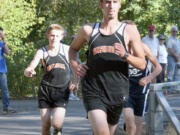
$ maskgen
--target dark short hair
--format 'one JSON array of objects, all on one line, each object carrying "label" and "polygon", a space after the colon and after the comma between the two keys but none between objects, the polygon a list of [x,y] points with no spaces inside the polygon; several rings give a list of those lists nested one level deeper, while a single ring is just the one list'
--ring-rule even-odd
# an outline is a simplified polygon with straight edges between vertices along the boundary
[{"label": "dark short hair", "polygon": [[3,31],[3,29],[0,25],[0,30]]}]

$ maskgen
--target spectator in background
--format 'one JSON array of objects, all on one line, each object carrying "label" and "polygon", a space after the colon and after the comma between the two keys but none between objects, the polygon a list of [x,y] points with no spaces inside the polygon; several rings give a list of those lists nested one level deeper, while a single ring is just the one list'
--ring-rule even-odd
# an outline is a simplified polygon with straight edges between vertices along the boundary
[{"label": "spectator in background", "polygon": [[167,40],[166,42],[168,50],[168,60],[167,75],[167,81],[172,82],[170,81],[175,81],[175,78],[176,68],[177,70],[176,66],[178,63],[180,59],[180,41],[177,37],[178,29],[178,27],[174,25],[174,26],[171,27],[171,35]]},{"label": "spectator in background", "polygon": [[165,36],[161,34],[159,34],[158,39],[159,39],[159,43],[158,56],[158,61],[160,64],[162,68],[162,70],[160,74],[158,75],[157,79],[157,83],[161,83],[164,82],[165,76],[165,72],[167,65],[167,57],[168,55],[167,50],[164,44],[165,42]]},{"label": "spectator in background", "polygon": [[142,38],[142,42],[146,44],[152,52],[152,53],[156,58],[157,56],[157,55],[159,43],[158,39],[154,36],[155,32],[155,26],[154,25],[150,25],[149,27],[148,25],[148,35],[146,35],[146,36]]},{"label": "spectator in background", "polygon": [[[148,35],[146,35],[146,36],[142,38],[142,42],[146,44],[151,51],[153,55],[153,56],[157,57],[158,53],[157,54],[158,50],[159,42],[157,38],[154,36],[155,32],[155,26],[153,25],[149,25],[148,28]],[[153,72],[154,68],[153,64],[150,62],[148,65],[148,69],[149,67],[150,72]],[[155,77],[152,81],[152,83],[155,83],[156,82],[156,78]]]},{"label": "spectator in background", "polygon": [[[79,101],[80,100],[77,96],[77,91],[71,91],[70,93],[69,100],[75,100]],[[75,77],[71,69],[72,78],[71,79],[72,81],[75,80]],[[74,34],[71,39],[73,41],[76,37]],[[79,63],[81,63],[79,59],[79,58],[78,56]]]},{"label": "spectator in background", "polygon": [[3,109],[3,114],[12,113],[16,112],[15,110],[10,107],[9,95],[7,83],[7,78],[6,74],[7,72],[7,68],[5,60],[4,53],[7,55],[11,54],[10,53],[9,49],[6,43],[6,38],[4,34],[3,33],[3,29],[4,28],[0,27],[0,40],[1,38],[0,43],[0,87],[2,95]]},{"label": "spectator in background", "polygon": [[[77,91],[70,91],[70,93],[69,100],[74,101],[74,100],[79,101],[81,99],[77,97]],[[71,81],[74,82],[75,81],[75,77],[72,71],[73,70],[70,71],[71,75]],[[74,93],[75,93],[75,94],[74,95]]]},{"label": "spectator in background", "polygon": [[[77,96],[77,91],[73,92],[74,91],[70,91],[69,100],[72,100],[70,101],[75,100],[79,101],[80,100]],[[62,40],[59,42],[64,43],[65,43],[65,39],[67,36],[67,32],[68,31],[64,30],[64,36]],[[75,77],[71,69],[70,70],[71,78],[70,79],[71,81],[75,81]],[[73,41],[75,37],[76,36],[72,36],[71,40]],[[75,92],[76,95],[74,95]]]}]

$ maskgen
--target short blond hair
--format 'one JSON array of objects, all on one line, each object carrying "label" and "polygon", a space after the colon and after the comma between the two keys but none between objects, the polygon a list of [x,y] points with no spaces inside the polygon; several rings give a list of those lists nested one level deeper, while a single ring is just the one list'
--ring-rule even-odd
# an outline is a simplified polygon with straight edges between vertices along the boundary
[{"label": "short blond hair", "polygon": [[51,30],[56,30],[63,31],[63,35],[64,35],[64,31],[65,31],[63,27],[61,25],[57,24],[52,24],[48,27],[47,32],[48,35]]}]

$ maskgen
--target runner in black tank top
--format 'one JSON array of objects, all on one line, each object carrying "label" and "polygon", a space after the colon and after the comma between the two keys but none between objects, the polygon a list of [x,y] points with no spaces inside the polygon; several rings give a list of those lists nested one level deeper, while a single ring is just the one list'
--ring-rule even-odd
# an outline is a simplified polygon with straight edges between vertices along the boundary
[{"label": "runner in black tank top", "polygon": [[[66,55],[68,51],[68,46],[61,43],[59,46],[57,55],[53,56],[50,56],[46,47],[42,47],[43,55],[43,59],[41,59],[41,61],[43,65],[44,70],[44,74],[40,85],[40,89],[38,94],[39,102],[39,106],[40,108],[49,107],[66,107],[67,101],[68,103],[69,91],[70,73],[70,68],[67,60],[68,58]],[[65,99],[64,101],[66,102],[61,102],[58,100],[61,100],[60,98],[58,99],[57,92],[54,93],[53,90],[61,92],[66,93]],[[57,100],[56,98],[57,96]]]},{"label": "runner in black tank top", "polygon": [[[38,100],[40,111],[42,127],[42,135],[44,135],[51,134],[50,130],[51,124],[54,128],[54,130],[53,135],[61,135],[62,130],[62,126],[63,124],[66,111],[66,107],[68,102],[69,97],[70,89],[72,90],[76,88],[76,86],[70,83],[70,69],[68,60],[69,58],[68,56],[69,46],[65,45],[60,42],[62,39],[64,34],[64,30],[60,25],[56,24],[52,24],[48,29],[47,33],[47,37],[50,44],[45,47],[43,47],[37,51],[34,57],[29,66],[25,69],[24,73],[26,77],[31,77],[36,74],[35,69],[40,61],[40,59],[42,63],[44,68],[44,74],[41,82],[39,87],[38,96]],[[52,120],[51,117],[51,112],[52,114]]]},{"label": "runner in black tank top", "polygon": [[[128,79],[128,63],[126,62],[112,51],[112,53],[110,49],[114,47],[113,44],[118,42],[123,44],[125,48],[126,48],[124,44],[123,32],[126,25],[125,23],[122,24],[114,34],[107,36],[104,35],[99,32],[99,29],[100,23],[96,23],[89,43],[89,52],[87,61],[87,65],[89,68],[86,75],[82,81],[82,90],[85,106],[88,112],[89,111],[93,109],[99,109],[99,108],[108,113],[108,116],[112,115],[111,117],[108,117],[108,122],[112,124],[116,124],[118,120],[120,115],[118,115],[121,111],[122,104],[125,99],[127,98],[129,86]],[[99,49],[102,49],[110,46],[109,50],[101,50],[105,52],[98,52],[98,47],[102,47],[102,48]],[[117,113],[116,117],[111,114],[116,110]],[[97,54],[93,54],[97,51]],[[102,104],[104,104],[104,107],[102,107]],[[113,106],[116,109],[112,109]]]},{"label": "runner in black tank top", "polygon": [[[124,43],[123,32],[126,25],[125,23],[122,24],[114,34],[107,36],[100,33],[99,30],[100,23],[96,23],[89,43],[89,53],[87,63],[87,67],[88,65],[89,69],[86,76],[84,77],[82,85],[84,86],[82,88],[85,99],[87,97],[92,97],[101,99],[103,103],[107,104],[108,105],[121,105],[123,100],[125,100],[126,97],[128,93],[128,63],[126,62],[121,58],[110,50],[101,50],[106,52],[98,52],[98,48],[103,49],[103,47],[114,47],[113,44],[118,42],[123,44],[125,48],[126,48]],[[97,49],[97,54],[96,52]]]},{"label": "runner in black tank top", "polygon": [[[113,135],[115,130],[121,113],[123,101],[127,99],[128,91],[128,62],[134,66],[139,69],[145,69],[145,61],[143,51],[141,46],[141,42],[139,33],[135,25],[127,24],[123,23],[118,20],[118,13],[121,6],[121,0],[99,0],[99,7],[101,8],[103,15],[103,20],[101,23],[91,24],[86,24],[82,26],[79,30],[76,38],[72,43],[69,51],[70,63],[73,71],[75,75],[82,78],[82,89],[84,105],[85,105],[88,116],[89,121],[93,129],[94,135]],[[83,64],[79,64],[76,59],[78,52],[82,47],[85,43],[89,43],[89,54],[87,62],[87,65]],[[129,47],[132,47],[134,52],[135,56],[130,55],[127,51]]]},{"label": "runner in black tank top", "polygon": [[[43,84],[45,84],[49,86],[55,87],[62,88],[62,91],[68,87],[70,79],[70,69],[69,64],[66,57],[65,56],[65,51],[67,51],[64,46],[67,46],[63,44],[61,44],[60,48],[59,46],[59,51],[57,55],[55,56],[50,56],[48,53],[46,48],[44,47],[42,48],[43,52],[43,57],[44,62],[43,63],[45,64],[44,67],[45,72],[43,76],[43,78],[41,82]],[[61,49],[61,53],[60,51]]]}]

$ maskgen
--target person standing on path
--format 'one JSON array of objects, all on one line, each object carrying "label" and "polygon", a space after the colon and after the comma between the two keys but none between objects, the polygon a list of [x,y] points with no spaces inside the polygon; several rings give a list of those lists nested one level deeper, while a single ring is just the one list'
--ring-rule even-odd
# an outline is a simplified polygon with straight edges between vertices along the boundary
[{"label": "person standing on path", "polygon": [[171,34],[166,41],[166,43],[168,51],[168,60],[167,75],[167,81],[170,82],[174,81],[178,81],[180,80],[180,76],[176,76],[177,70],[178,70],[177,65],[180,61],[180,39],[176,36],[178,36],[178,27],[174,25],[171,28]]},{"label": "person standing on path", "polygon": [[5,60],[4,54],[9,55],[10,55],[10,51],[8,47],[6,42],[6,38],[3,32],[3,28],[1,26],[0,28],[0,40],[1,38],[0,43],[0,87],[2,95],[3,110],[3,114],[13,113],[17,111],[16,110],[10,107],[10,102],[8,89],[7,80],[7,74],[6,76],[7,70],[7,66]]}]

